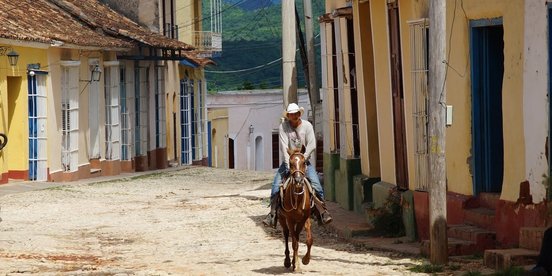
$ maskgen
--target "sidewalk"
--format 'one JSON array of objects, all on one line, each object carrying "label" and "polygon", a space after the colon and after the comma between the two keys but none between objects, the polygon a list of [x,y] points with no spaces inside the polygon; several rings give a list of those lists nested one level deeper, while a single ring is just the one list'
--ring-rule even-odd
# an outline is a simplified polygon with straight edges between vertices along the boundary
[{"label": "sidewalk", "polygon": [[412,256],[420,256],[420,245],[418,241],[413,242],[407,241],[403,238],[390,238],[369,236],[369,231],[371,230],[371,226],[367,223],[367,218],[354,212],[343,209],[339,204],[329,201],[325,203],[333,218],[333,222],[328,225],[329,228],[340,237],[352,243],[353,244],[380,250],[400,253]]},{"label": "sidewalk", "polygon": [[0,184],[0,197],[8,194],[21,193],[31,191],[44,189],[61,186],[68,185],[75,185],[95,183],[108,181],[125,179],[129,179],[140,176],[185,169],[187,167],[168,167],[170,168],[155,170],[150,170],[142,172],[120,173],[122,174],[111,176],[101,176],[83,179],[75,181],[67,182],[50,182],[30,181],[26,181],[10,180],[10,182],[5,184]]},{"label": "sidewalk", "polygon": [[[418,242],[405,242],[404,239],[396,238],[371,237],[367,235],[371,227],[367,222],[365,217],[356,213],[344,209],[336,203],[332,202],[327,202],[327,208],[332,213],[333,221],[327,227],[341,238],[356,245],[385,251],[396,252],[413,256],[420,256],[420,246]],[[66,185],[77,185],[124,179],[130,179],[135,177],[185,169],[187,167],[171,167],[164,169],[140,172],[124,173],[113,176],[102,176],[90,178],[69,182],[47,182],[25,181],[12,181],[9,183],[0,185],[0,197],[10,194],[19,193],[56,187]]]}]

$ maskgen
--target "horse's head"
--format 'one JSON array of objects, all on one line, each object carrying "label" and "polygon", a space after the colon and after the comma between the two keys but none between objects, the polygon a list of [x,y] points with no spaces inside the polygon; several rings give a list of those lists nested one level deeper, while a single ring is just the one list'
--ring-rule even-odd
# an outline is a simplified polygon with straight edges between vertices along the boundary
[{"label": "horse's head", "polygon": [[290,156],[289,162],[290,168],[290,175],[296,184],[302,185],[303,181],[305,177],[306,167],[306,162],[305,158],[303,154],[300,149],[294,150],[287,149]]}]

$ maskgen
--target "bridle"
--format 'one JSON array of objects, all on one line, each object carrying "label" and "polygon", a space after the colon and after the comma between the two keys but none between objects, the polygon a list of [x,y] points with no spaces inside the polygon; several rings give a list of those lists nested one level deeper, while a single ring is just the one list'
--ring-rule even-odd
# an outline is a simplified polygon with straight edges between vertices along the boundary
[{"label": "bridle", "polygon": [[[291,195],[293,196],[288,200],[291,204],[291,209],[286,209],[284,204],[282,204],[282,208],[287,212],[298,209],[298,204],[299,196],[305,194],[305,182],[306,178],[305,171],[305,163],[304,158],[302,154],[297,152],[290,155],[290,173],[289,177],[287,181],[287,189],[293,189]],[[306,204],[307,197],[303,195],[303,209],[305,208]],[[292,162],[293,159],[296,162]]]}]

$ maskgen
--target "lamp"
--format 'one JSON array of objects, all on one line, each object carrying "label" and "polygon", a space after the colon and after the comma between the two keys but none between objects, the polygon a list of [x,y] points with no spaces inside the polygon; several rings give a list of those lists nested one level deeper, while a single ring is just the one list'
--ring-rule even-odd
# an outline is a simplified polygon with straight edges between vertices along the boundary
[{"label": "lamp", "polygon": [[91,81],[98,81],[100,80],[102,71],[101,70],[99,66],[100,65],[96,65],[92,68],[91,73]]},{"label": "lamp", "polygon": [[5,55],[7,55],[10,66],[16,66],[18,61],[19,55],[18,53],[13,50],[12,50]]},{"label": "lamp", "polygon": [[249,134],[253,134],[254,130],[254,128],[251,124],[249,127]]}]

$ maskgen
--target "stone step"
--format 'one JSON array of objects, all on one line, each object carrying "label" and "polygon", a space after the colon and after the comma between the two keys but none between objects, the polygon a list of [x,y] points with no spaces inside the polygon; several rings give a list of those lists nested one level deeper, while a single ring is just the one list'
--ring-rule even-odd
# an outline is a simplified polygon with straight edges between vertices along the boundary
[{"label": "stone step", "polygon": [[[449,256],[456,256],[473,255],[473,254],[482,252],[484,251],[478,249],[475,243],[470,241],[453,238],[448,238],[448,247],[447,251]],[[420,253],[424,256],[430,256],[430,240],[423,240],[421,243]]]},{"label": "stone step", "polygon": [[539,253],[538,251],[521,248],[514,248],[510,249],[496,249],[486,250],[484,254],[484,265],[490,268],[497,270],[504,270],[510,267],[515,266],[519,266],[534,265],[538,257]]},{"label": "stone step", "polygon": [[476,226],[465,224],[458,225],[449,225],[447,234],[449,238],[453,238],[470,241],[474,243],[479,251],[482,252],[487,249],[491,249],[496,247],[496,232],[480,228]]},{"label": "stone step", "polygon": [[494,231],[496,230],[495,221],[495,210],[482,207],[477,208],[464,209],[465,215],[465,222],[468,224],[475,225],[482,228],[488,229]]},{"label": "stone step", "polygon": [[547,228],[545,227],[523,227],[520,229],[519,242],[519,247],[522,248],[538,251],[540,250],[541,245],[544,233]]}]

